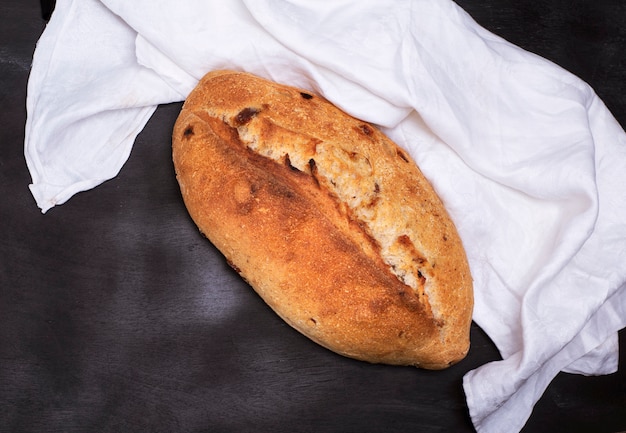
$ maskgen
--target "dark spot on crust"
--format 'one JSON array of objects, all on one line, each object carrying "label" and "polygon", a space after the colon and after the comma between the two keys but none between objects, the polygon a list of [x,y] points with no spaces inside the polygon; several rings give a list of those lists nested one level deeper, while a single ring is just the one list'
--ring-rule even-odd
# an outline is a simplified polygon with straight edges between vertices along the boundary
[{"label": "dark spot on crust", "polygon": [[317,171],[317,166],[315,160],[311,158],[308,163],[311,174],[314,180],[318,187],[320,186],[319,181],[317,177],[318,169]]},{"label": "dark spot on crust", "polygon": [[271,182],[267,184],[269,193],[276,197],[284,198],[290,200],[297,199],[296,194],[289,188],[279,182]]},{"label": "dark spot on crust", "polygon": [[300,95],[305,99],[309,100],[313,98],[313,95],[312,95],[304,92],[300,92]]},{"label": "dark spot on crust", "polygon": [[360,128],[363,133],[368,136],[371,136],[374,132],[371,126],[370,126],[366,124],[362,124],[361,126],[360,124]]},{"label": "dark spot on crust", "polygon": [[236,120],[236,124],[240,126],[241,125],[247,124],[251,119],[257,115],[260,111],[259,109],[248,107],[249,108],[245,108],[237,114],[235,120]]},{"label": "dark spot on crust", "polygon": [[403,160],[408,163],[409,161],[408,157],[402,151],[398,149],[399,150],[396,150],[397,155]]},{"label": "dark spot on crust", "polygon": [[413,245],[411,240],[410,240],[409,236],[406,235],[402,235],[397,238],[397,242],[402,245],[405,246],[411,246]]},{"label": "dark spot on crust", "polygon": [[185,138],[187,138],[193,135],[194,135],[194,130],[192,125],[188,125],[184,131],[183,134]]},{"label": "dark spot on crust", "polygon": [[317,321],[313,318],[309,318],[310,325],[311,323],[313,326],[317,325]]},{"label": "dark spot on crust", "polygon": [[[427,259],[420,254],[416,249],[410,238],[406,235],[402,235],[397,238],[397,243],[408,250],[409,253],[413,256],[412,260],[416,265],[418,267],[423,267],[428,265]],[[426,278],[423,274],[419,268],[417,271],[417,277],[421,285],[424,285],[426,281]]]},{"label": "dark spot on crust", "polygon": [[237,267],[231,260],[227,259],[227,263],[233,270],[239,274],[241,274],[241,272],[240,268]]},{"label": "dark spot on crust", "polygon": [[419,265],[422,266],[426,263],[426,259],[425,258],[420,256],[421,257],[414,257],[413,260],[415,262]]},{"label": "dark spot on crust", "polygon": [[376,206],[380,200],[380,196],[376,195],[378,196],[373,197],[366,205],[367,207],[372,208]]},{"label": "dark spot on crust", "polygon": [[426,281],[426,279],[419,269],[417,274],[419,281],[421,285],[424,285]]},{"label": "dark spot on crust", "polygon": [[380,193],[380,187],[378,183],[375,183],[374,187],[374,191],[376,194]]},{"label": "dark spot on crust", "polygon": [[300,172],[300,170],[296,167],[292,165],[290,159],[289,154],[285,154],[285,159],[284,157],[285,163],[285,165],[291,169],[293,171]]},{"label": "dark spot on crust", "polygon": [[423,307],[419,299],[419,295],[417,295],[412,291],[408,292],[405,290],[399,290],[396,292],[400,302],[410,311],[417,311],[423,308]]}]

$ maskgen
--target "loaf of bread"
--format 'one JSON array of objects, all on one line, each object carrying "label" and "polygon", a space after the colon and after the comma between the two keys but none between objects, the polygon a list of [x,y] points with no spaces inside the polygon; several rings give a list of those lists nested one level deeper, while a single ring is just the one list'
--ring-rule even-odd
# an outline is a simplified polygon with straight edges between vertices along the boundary
[{"label": "loaf of bread", "polygon": [[468,350],[473,300],[472,280],[465,252],[455,227],[438,196],[410,156],[375,127],[350,116],[314,93],[271,82],[249,74],[231,71],[214,71],[206,75],[186,100],[173,130],[173,162],[186,208],[202,233],[222,252],[228,262],[279,316],[295,329],[321,345],[344,356],[375,363],[415,366],[430,369],[443,369],[464,358]]}]

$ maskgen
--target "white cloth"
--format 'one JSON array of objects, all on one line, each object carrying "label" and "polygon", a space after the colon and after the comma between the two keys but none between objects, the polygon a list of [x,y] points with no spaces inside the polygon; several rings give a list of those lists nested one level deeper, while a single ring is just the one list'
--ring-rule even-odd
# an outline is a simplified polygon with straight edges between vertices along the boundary
[{"label": "white cloth", "polygon": [[278,0],[58,0],[55,11],[36,48],[28,89],[25,155],[32,177],[31,191],[43,212],[118,174],[135,140],[158,104],[183,100],[202,75],[215,68],[239,69],[318,92],[351,114],[378,125],[413,156],[445,202],[465,243],[475,283],[475,320],[495,342],[503,358],[467,373],[463,384],[473,424],[480,433],[520,431],[534,405],[559,370],[589,375],[613,373],[617,367],[617,331],[626,326],[626,134],[589,86],[576,77],[544,59],[527,52],[484,30],[451,0],[334,0],[330,1]]}]

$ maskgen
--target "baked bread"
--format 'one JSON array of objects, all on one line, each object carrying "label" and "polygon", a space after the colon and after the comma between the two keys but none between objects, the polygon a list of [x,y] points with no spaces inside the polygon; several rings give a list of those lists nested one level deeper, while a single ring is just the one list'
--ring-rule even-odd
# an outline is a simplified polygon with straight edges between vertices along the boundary
[{"label": "baked bread", "polygon": [[277,84],[243,72],[215,71],[206,75],[186,100],[173,130],[173,162],[186,208],[203,234],[222,252],[228,262],[284,321],[317,343],[337,353],[368,362],[442,369],[462,359],[468,351],[473,299],[471,275],[461,240],[441,201],[409,155],[371,125],[347,115],[321,97],[304,90]]}]

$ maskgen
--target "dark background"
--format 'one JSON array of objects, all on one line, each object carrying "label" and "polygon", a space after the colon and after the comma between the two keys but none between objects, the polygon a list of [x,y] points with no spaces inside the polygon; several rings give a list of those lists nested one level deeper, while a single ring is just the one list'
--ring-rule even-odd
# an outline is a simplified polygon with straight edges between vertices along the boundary
[{"label": "dark background", "polygon": [[[367,364],[340,357],[312,343],[284,324],[228,266],[210,243],[201,237],[185,211],[172,170],[170,133],[181,104],[161,105],[137,141],[130,158],[118,177],[42,215],[27,189],[30,179],[23,156],[26,87],[34,46],[45,25],[40,4],[32,0],[0,0],[0,230],[0,432],[219,432],[246,431],[305,432],[473,432],[460,382],[464,373],[500,356],[481,329],[472,326],[472,348],[466,360],[442,373]],[[622,0],[461,0],[457,1],[482,25],[523,48],[551,59],[591,84],[622,125],[626,125],[626,3]],[[559,374],[539,402],[523,432],[626,432],[626,332],[620,332],[620,372],[609,376],[591,377]]]}]

